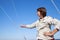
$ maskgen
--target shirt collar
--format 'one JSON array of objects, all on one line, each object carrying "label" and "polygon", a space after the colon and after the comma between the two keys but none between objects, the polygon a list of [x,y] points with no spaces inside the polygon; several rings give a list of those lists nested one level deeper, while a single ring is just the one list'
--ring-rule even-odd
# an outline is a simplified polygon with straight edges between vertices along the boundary
[{"label": "shirt collar", "polygon": [[47,16],[43,17],[45,18],[39,19],[39,21],[47,19]]}]

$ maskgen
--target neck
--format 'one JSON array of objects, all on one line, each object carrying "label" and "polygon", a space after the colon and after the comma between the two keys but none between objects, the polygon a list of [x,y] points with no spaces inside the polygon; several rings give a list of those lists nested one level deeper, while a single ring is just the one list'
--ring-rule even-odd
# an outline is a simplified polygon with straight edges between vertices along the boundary
[{"label": "neck", "polygon": [[43,19],[45,17],[41,16],[40,15],[40,19]]}]

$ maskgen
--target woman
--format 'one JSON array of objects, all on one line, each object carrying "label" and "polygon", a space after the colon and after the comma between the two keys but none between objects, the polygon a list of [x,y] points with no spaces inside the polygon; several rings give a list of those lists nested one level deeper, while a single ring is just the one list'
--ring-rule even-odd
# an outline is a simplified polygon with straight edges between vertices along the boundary
[{"label": "woman", "polygon": [[[46,15],[46,9],[43,7],[41,7],[37,9],[37,14],[39,17],[39,19],[35,22],[31,24],[27,25],[21,25],[21,27],[26,28],[36,28],[38,33],[37,34],[37,40],[54,40],[54,37],[53,37],[55,33],[59,31],[60,27],[59,23],[60,25],[60,21],[56,19],[51,18],[53,17],[47,16]],[[53,31],[52,32],[50,28],[52,24],[53,25],[55,26],[55,27]]]}]

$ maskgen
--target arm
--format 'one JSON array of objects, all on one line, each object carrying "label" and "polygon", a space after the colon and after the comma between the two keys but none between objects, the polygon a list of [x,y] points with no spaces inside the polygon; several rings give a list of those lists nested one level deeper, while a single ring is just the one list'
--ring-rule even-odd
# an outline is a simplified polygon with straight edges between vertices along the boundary
[{"label": "arm", "polygon": [[54,25],[55,27],[55,29],[53,31],[49,32],[45,32],[44,35],[47,36],[52,36],[60,30],[60,21],[56,19],[50,18],[49,21],[49,23]]},{"label": "arm", "polygon": [[47,36],[52,36],[60,30],[58,29],[54,29],[53,31],[49,32],[45,32],[44,35]]},{"label": "arm", "polygon": [[59,31],[59,29],[55,28],[57,29],[55,29],[50,33],[53,35]]},{"label": "arm", "polygon": [[21,25],[21,27],[26,28],[35,28],[38,21],[35,22],[31,24],[25,25]]}]

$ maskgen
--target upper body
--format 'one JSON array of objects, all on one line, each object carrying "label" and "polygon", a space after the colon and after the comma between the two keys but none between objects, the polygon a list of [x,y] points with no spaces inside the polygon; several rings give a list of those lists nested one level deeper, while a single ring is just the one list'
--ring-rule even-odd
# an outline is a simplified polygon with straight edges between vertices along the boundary
[{"label": "upper body", "polygon": [[47,16],[42,19],[38,20],[35,22],[31,24],[26,25],[26,28],[36,28],[38,32],[37,35],[37,39],[47,39],[45,40],[50,39],[54,38],[53,37],[53,35],[51,36],[47,36],[49,35],[45,36],[44,33],[45,32],[51,32],[51,28],[50,30],[52,24],[53,25],[54,25],[55,28],[53,29],[58,29],[59,31],[60,27],[60,21],[54,18]]},{"label": "upper body", "polygon": [[[37,28],[38,34],[37,35],[37,39],[45,39],[43,40],[47,39],[45,40],[49,39],[52,39],[54,34],[59,31],[60,27],[59,23],[60,25],[60,21],[56,19],[51,18],[53,17],[46,16],[46,9],[43,7],[40,8],[38,8],[37,11],[37,15],[39,16],[39,20],[38,20],[31,24],[27,25],[23,25],[20,27],[29,28]],[[55,29],[52,31],[51,32],[50,26],[53,25],[55,26]]]}]

